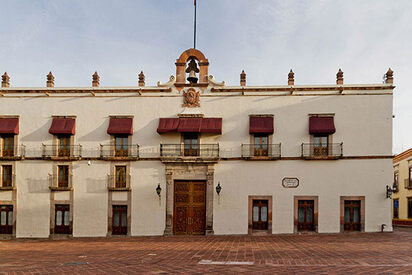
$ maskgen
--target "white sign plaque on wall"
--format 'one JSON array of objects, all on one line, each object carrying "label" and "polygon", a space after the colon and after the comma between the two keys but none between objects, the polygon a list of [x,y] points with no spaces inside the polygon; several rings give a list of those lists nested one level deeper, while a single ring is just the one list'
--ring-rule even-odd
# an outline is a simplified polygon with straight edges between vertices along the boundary
[{"label": "white sign plaque on wall", "polygon": [[285,188],[297,188],[299,185],[299,179],[297,178],[283,178],[282,182],[282,186]]}]

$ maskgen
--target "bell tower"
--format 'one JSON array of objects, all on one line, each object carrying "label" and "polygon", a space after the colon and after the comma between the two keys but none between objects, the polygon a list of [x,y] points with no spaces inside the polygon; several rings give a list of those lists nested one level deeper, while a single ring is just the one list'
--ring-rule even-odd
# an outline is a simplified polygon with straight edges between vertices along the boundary
[{"label": "bell tower", "polygon": [[[175,66],[176,64],[176,84],[186,84],[186,73],[188,73],[188,80],[191,85],[196,83],[203,84],[208,84],[208,69],[209,63],[202,52],[196,49],[192,48],[183,52],[180,57],[176,61]],[[196,73],[199,73],[199,77],[196,76]],[[200,67],[197,67],[196,61]]]}]

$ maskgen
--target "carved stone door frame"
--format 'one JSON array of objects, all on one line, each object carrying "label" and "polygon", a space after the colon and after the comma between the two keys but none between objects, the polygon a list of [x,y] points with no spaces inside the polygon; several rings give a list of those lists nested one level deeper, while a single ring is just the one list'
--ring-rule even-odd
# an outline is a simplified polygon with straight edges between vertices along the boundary
[{"label": "carved stone door frame", "polygon": [[166,181],[166,224],[164,232],[165,237],[173,235],[173,223],[174,201],[174,180],[194,180],[206,181],[206,222],[205,235],[214,235],[213,224],[213,201],[214,193],[213,195],[214,187],[214,163],[165,163]]}]

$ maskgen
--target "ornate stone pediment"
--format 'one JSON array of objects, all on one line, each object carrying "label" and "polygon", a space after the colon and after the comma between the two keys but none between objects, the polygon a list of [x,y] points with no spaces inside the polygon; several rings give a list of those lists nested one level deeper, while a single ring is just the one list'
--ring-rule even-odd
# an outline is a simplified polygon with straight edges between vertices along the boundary
[{"label": "ornate stone pediment", "polygon": [[200,107],[200,93],[193,88],[190,88],[186,90],[183,90],[183,103],[182,107],[190,107],[188,108]]}]

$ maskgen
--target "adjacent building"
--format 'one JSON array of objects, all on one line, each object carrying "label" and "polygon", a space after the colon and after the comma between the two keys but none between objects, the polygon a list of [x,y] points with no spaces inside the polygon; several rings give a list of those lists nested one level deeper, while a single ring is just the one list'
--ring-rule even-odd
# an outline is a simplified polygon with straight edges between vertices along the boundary
[{"label": "adjacent building", "polygon": [[412,148],[395,156],[393,160],[393,193],[392,197],[393,199],[393,204],[392,208],[393,212],[393,225],[401,225],[412,226]]},{"label": "adjacent building", "polygon": [[98,73],[93,74],[92,87],[55,87],[53,73],[48,73],[46,87],[34,88],[10,87],[8,73],[3,74],[0,92],[1,179],[0,196],[0,234],[21,238],[44,238],[56,236],[93,237],[120,235],[140,236],[149,235],[269,234],[310,232],[331,233],[354,231],[370,232],[391,231],[391,200],[386,198],[386,186],[392,177],[392,119],[393,71],[386,72],[385,83],[373,84],[343,84],[343,72],[338,70],[336,85],[295,85],[293,70],[289,72],[287,85],[261,86],[246,86],[246,72],[240,73],[240,86],[228,86],[208,74],[209,62],[200,50],[190,49],[183,52],[176,61],[176,75],[154,87],[146,87],[143,71],[138,77],[138,85],[131,87],[101,87]]}]

